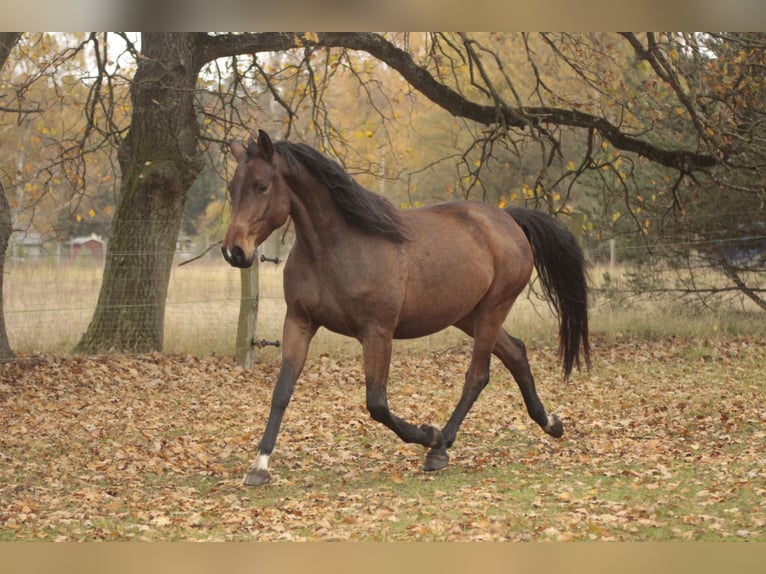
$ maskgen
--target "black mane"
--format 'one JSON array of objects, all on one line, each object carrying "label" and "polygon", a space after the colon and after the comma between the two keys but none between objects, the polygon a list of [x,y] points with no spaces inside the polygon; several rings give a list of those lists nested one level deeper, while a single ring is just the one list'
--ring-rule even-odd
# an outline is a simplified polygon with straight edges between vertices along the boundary
[{"label": "black mane", "polygon": [[288,163],[299,164],[311,173],[316,180],[328,188],[344,219],[350,224],[364,231],[385,237],[393,241],[401,243],[407,240],[402,221],[397,210],[387,199],[364,188],[357,182],[337,163],[306,144],[280,141],[274,143],[275,151],[284,157]]}]

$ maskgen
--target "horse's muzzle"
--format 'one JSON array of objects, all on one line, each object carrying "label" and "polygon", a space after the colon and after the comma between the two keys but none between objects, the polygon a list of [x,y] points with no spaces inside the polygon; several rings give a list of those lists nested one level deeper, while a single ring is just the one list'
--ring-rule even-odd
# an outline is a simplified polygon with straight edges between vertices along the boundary
[{"label": "horse's muzzle", "polygon": [[252,257],[248,258],[242,248],[236,245],[229,249],[224,245],[222,248],[222,253],[225,260],[232,266],[240,268],[248,268],[252,265],[253,259]]}]

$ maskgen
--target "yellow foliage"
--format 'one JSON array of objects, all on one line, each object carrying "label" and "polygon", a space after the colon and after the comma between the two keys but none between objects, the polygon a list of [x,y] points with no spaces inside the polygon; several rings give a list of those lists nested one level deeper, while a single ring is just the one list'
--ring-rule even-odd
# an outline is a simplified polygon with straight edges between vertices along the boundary
[{"label": "yellow foliage", "polygon": [[535,197],[535,194],[533,189],[526,184],[522,184],[522,192],[525,199],[531,199]]}]

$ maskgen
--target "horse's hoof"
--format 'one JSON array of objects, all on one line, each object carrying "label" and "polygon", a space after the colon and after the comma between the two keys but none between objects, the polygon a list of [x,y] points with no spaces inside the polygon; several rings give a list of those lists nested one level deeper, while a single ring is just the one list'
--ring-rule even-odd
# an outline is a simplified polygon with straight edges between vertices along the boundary
[{"label": "horse's hoof", "polygon": [[244,478],[242,483],[248,486],[259,486],[264,485],[268,483],[270,479],[269,471],[265,469],[252,468],[248,470]]},{"label": "horse's hoof", "polygon": [[440,449],[443,444],[443,438],[441,430],[430,425],[424,424],[420,426],[420,430],[425,433],[426,437],[425,441],[423,445],[431,448],[432,449]]},{"label": "horse's hoof", "polygon": [[430,449],[426,456],[423,467],[423,471],[430,472],[440,470],[448,466],[449,456],[445,450]]},{"label": "horse's hoof", "polygon": [[557,415],[553,414],[549,416],[549,420],[548,424],[544,427],[544,431],[551,436],[555,438],[560,438],[563,434],[564,431],[562,422]]}]

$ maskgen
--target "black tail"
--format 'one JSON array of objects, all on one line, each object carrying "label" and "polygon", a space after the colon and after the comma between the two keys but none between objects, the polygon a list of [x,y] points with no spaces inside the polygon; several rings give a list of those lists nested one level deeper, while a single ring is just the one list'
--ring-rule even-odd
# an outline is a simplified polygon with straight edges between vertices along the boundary
[{"label": "black tail", "polygon": [[525,208],[513,206],[505,209],[524,231],[531,245],[534,255],[536,269],[546,295],[553,305],[559,320],[559,353],[563,361],[564,374],[568,379],[574,365],[580,368],[580,350],[582,350],[587,368],[591,366],[588,333],[587,283],[583,253],[573,234],[551,217],[541,212]]}]

